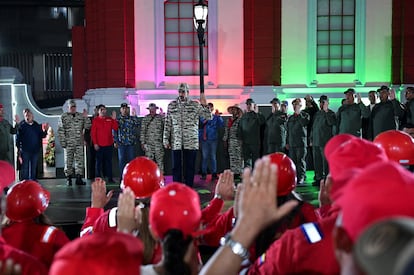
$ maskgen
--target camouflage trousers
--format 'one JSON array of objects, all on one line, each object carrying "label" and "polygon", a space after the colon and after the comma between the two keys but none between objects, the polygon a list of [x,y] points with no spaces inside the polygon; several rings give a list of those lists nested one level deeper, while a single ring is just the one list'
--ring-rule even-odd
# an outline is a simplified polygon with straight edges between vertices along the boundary
[{"label": "camouflage trousers", "polygon": [[65,163],[64,172],[67,177],[70,176],[74,176],[75,171],[75,175],[79,175],[83,176],[84,172],[84,149],[83,145],[67,144],[66,148],[64,148],[64,159]]},{"label": "camouflage trousers", "polygon": [[155,161],[158,165],[162,173],[164,173],[164,148],[162,143],[158,143],[160,144],[146,144],[145,147],[145,156]]},{"label": "camouflage trousers", "polygon": [[240,140],[234,139],[229,139],[228,142],[228,150],[230,161],[230,170],[235,174],[241,174],[243,169],[242,147]]}]

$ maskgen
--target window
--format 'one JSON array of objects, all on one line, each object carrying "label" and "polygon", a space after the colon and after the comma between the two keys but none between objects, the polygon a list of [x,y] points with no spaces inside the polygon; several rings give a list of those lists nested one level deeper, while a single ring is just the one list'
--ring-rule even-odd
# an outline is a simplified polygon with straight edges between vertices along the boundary
[{"label": "window", "polygon": [[317,0],[317,20],[316,24],[317,42],[317,74],[332,73],[355,73],[355,0]]},{"label": "window", "polygon": [[[199,69],[200,65],[199,60],[199,44],[196,31],[194,26],[193,15],[193,5],[199,2],[196,0],[170,0],[165,2],[164,11],[165,48],[165,76],[186,76],[199,75]],[[204,74],[208,76],[208,46],[207,29],[205,35],[205,44],[203,48],[204,56]]]}]

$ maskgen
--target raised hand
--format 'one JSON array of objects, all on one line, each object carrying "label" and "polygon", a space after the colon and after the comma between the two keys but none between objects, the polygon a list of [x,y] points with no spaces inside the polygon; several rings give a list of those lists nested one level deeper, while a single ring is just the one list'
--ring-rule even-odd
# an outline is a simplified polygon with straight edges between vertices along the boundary
[{"label": "raised hand", "polygon": [[123,190],[123,191],[119,196],[118,200],[117,219],[117,231],[125,233],[132,233],[133,231],[138,229],[141,222],[141,212],[139,207],[135,207],[135,196],[132,190],[128,187]]},{"label": "raised hand", "polygon": [[228,170],[224,170],[222,174],[220,174],[215,190],[215,194],[219,195],[224,200],[229,200],[233,199],[234,189],[235,189],[234,184],[234,176],[230,169],[226,169]]},{"label": "raised hand", "polygon": [[15,123],[18,124],[20,121],[20,119],[18,115],[16,114],[14,118]]},{"label": "raised hand", "polygon": [[389,100],[393,100],[396,99],[396,93],[394,89],[392,87],[390,90]]},{"label": "raised hand", "polygon": [[362,101],[360,93],[357,93],[356,97],[357,95],[357,103],[361,103]]},{"label": "raised hand", "polygon": [[106,183],[102,178],[98,177],[92,182],[91,187],[91,207],[94,208],[102,208],[109,202],[113,195],[114,190],[112,190],[107,193],[106,187]]}]

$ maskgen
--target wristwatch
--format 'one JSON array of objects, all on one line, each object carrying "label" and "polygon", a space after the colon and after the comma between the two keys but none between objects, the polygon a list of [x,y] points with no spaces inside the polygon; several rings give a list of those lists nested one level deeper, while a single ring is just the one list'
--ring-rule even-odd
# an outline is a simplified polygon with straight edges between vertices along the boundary
[{"label": "wristwatch", "polygon": [[230,233],[229,233],[220,239],[220,245],[223,246],[229,246],[233,253],[239,256],[244,260],[247,260],[249,257],[249,253],[247,249],[240,243],[233,240]]}]

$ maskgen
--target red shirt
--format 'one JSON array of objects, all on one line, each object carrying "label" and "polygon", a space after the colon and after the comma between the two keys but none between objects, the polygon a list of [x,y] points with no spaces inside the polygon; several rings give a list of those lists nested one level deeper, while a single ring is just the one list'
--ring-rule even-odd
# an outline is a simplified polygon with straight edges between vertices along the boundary
[{"label": "red shirt", "polygon": [[118,130],[118,122],[110,117],[102,117],[98,116],[92,120],[91,135],[92,140],[93,144],[96,144],[102,147],[108,146],[112,146],[114,142],[113,137],[112,130]]},{"label": "red shirt", "polygon": [[[219,246],[219,241],[224,235],[232,230],[235,217],[234,218],[233,206],[224,213],[219,215],[209,223],[207,224],[207,228],[211,228],[211,231],[203,236],[204,244],[211,246]],[[317,221],[318,217],[313,206],[306,202],[303,202],[301,206],[291,220],[284,222],[280,225],[279,229],[276,235],[280,235],[287,230],[295,228],[299,226],[304,223]],[[251,255],[254,257],[256,255]]]},{"label": "red shirt", "polygon": [[334,228],[338,212],[334,212],[328,217],[316,223],[312,223],[320,234],[321,239],[313,243],[309,240],[309,236],[305,233],[304,226],[291,230],[286,231],[281,238],[273,243],[264,254],[260,256],[248,270],[248,274],[312,274],[327,275],[340,274],[340,267],[336,260],[334,249],[334,245],[332,232]]},{"label": "red shirt", "polygon": [[7,259],[12,259],[15,264],[19,264],[22,268],[22,275],[47,275],[48,271],[45,265],[38,260],[32,256],[9,245],[5,241],[1,236],[0,238],[0,260],[4,264]]},{"label": "red shirt", "polygon": [[63,246],[70,241],[63,231],[53,226],[37,224],[33,221],[28,221],[26,222],[13,223],[10,225],[3,228],[2,235],[8,244],[33,256],[50,268],[55,253]]}]

